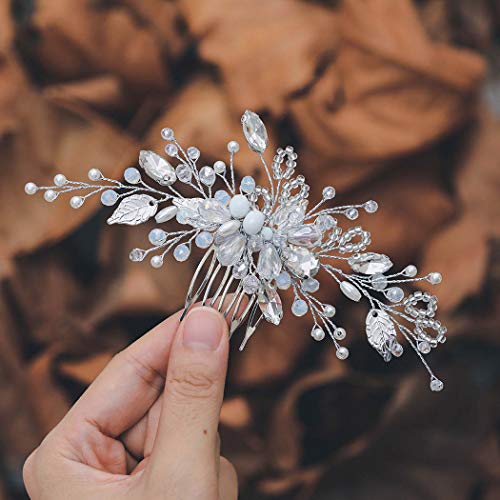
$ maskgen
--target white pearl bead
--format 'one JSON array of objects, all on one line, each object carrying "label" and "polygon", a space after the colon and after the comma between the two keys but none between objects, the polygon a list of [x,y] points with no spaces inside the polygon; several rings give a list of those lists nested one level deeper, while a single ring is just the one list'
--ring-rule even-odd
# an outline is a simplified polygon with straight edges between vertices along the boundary
[{"label": "white pearl bead", "polygon": [[70,200],[70,206],[75,209],[76,209],[80,208],[83,204],[84,203],[84,199],[80,196],[73,196]]},{"label": "white pearl bead", "polygon": [[25,193],[29,195],[34,195],[37,191],[38,189],[36,184],[32,182],[28,182],[25,186]]},{"label": "white pearl bead", "polygon": [[333,317],[336,313],[336,309],[333,305],[327,304],[324,307],[324,315],[329,318]]},{"label": "white pearl bead", "polygon": [[336,328],[333,333],[336,340],[342,340],[346,338],[346,331],[344,328],[340,327],[338,328]]},{"label": "white pearl bead", "polygon": [[153,268],[160,268],[163,264],[163,259],[161,256],[157,255],[152,257],[150,262]]},{"label": "white pearl bead", "polygon": [[234,154],[238,152],[240,147],[237,141],[230,141],[227,146],[227,148],[229,152]]},{"label": "white pearl bead", "polygon": [[441,392],[444,387],[444,385],[442,381],[438,379],[434,378],[432,378],[430,383],[430,387],[433,392]]},{"label": "white pearl bead", "polygon": [[102,174],[100,170],[95,168],[94,168],[90,170],[89,169],[88,176],[89,180],[96,181],[102,178]]},{"label": "white pearl bead", "polygon": [[54,183],[57,187],[61,187],[65,185],[67,182],[67,178],[62,174],[56,174],[54,178]]},{"label": "white pearl bead", "polygon": [[263,213],[257,210],[253,210],[246,215],[243,222],[243,230],[249,235],[254,235],[258,234],[261,230],[265,221],[265,217]]},{"label": "white pearl bead", "polygon": [[432,285],[436,285],[442,282],[442,277],[440,273],[438,272],[433,272],[428,275],[427,279]]},{"label": "white pearl bead", "polygon": [[249,213],[250,209],[250,203],[248,199],[243,195],[240,194],[233,197],[230,202],[229,207],[231,214],[234,218],[241,219],[245,217]]},{"label": "white pearl bead", "polygon": [[220,160],[219,160],[214,163],[213,168],[216,173],[220,175],[223,175],[226,171],[226,165],[224,161]]},{"label": "white pearl bead", "polygon": [[324,339],[325,338],[325,334],[324,330],[320,327],[318,326],[314,326],[311,332],[311,334],[312,338],[317,341],[320,341]]},{"label": "white pearl bead", "polygon": [[58,197],[58,193],[56,191],[52,190],[48,189],[50,190],[46,190],[44,194],[44,199],[48,202],[52,202]]},{"label": "white pearl bead", "polygon": [[345,347],[341,347],[337,349],[336,354],[337,358],[341,360],[344,360],[348,358],[349,354],[349,350]]},{"label": "white pearl bead", "polygon": [[403,270],[403,274],[408,277],[415,277],[418,271],[415,265],[409,265]]}]

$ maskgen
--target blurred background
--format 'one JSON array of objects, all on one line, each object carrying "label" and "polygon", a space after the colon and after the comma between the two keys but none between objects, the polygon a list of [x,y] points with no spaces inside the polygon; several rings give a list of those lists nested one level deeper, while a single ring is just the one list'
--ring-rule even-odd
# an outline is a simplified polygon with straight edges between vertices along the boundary
[{"label": "blurred background", "polygon": [[[411,353],[386,365],[367,343],[364,330],[365,307],[344,301],[336,288],[321,287],[322,297],[337,306],[339,321],[348,331],[349,360],[338,362],[333,346],[311,341],[309,320],[286,317],[281,328],[262,326],[242,354],[234,343],[221,427],[223,452],[238,468],[242,500],[366,500],[492,500],[500,498],[500,241],[500,2],[496,0],[70,0],[0,0],[0,499],[26,499],[21,476],[23,461],[115,353],[181,306],[194,263],[167,263],[160,271],[127,261],[130,248],[144,245],[149,228],[106,227],[108,212],[95,201],[74,212],[65,197],[48,206],[41,198],[24,196],[24,182],[49,183],[57,171],[83,181],[89,168],[98,167],[109,177],[119,177],[125,168],[136,164],[140,147],[162,152],[161,127],[171,126],[184,146],[198,145],[205,163],[227,158],[226,143],[230,138],[244,143],[238,118],[247,107],[262,114],[275,145],[294,144],[299,153],[299,168],[312,184],[313,200],[327,183],[336,186],[340,203],[376,199],[382,209],[360,222],[372,233],[373,249],[391,255],[398,268],[414,262],[422,273],[441,270],[444,282],[433,290],[440,298],[440,318],[449,328],[449,341],[429,357],[446,386],[442,394],[430,393],[426,373]],[[237,158],[241,175],[256,172],[255,156],[244,145]]]}]

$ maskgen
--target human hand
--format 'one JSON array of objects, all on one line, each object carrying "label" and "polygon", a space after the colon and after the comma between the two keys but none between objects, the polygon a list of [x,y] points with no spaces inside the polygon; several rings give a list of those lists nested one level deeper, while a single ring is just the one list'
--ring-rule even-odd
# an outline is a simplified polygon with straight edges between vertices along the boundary
[{"label": "human hand", "polygon": [[172,316],[123,351],[116,355],[58,425],[53,429],[25,463],[23,474],[27,490],[32,499],[103,499],[232,500],[237,498],[237,479],[233,466],[220,455],[217,429],[223,396],[228,354],[228,329],[223,317],[213,309],[198,307],[189,312],[185,320],[179,324],[179,314]]}]

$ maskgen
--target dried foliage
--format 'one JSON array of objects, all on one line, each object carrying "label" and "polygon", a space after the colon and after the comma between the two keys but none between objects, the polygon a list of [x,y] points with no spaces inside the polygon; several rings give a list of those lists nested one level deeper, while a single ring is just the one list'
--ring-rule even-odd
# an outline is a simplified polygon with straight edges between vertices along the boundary
[{"label": "dried foliage", "polygon": [[[349,325],[351,358],[341,364],[328,347],[311,342],[306,327],[296,318],[279,329],[263,327],[242,354],[233,349],[221,427],[223,451],[238,469],[242,499],[397,499],[492,500],[500,497],[499,415],[500,357],[498,326],[500,318],[500,123],[500,75],[495,37],[500,25],[499,2],[483,0],[346,0],[342,1],[256,0],[99,0],[6,0],[0,3],[0,356],[1,459],[0,499],[26,498],[19,473],[22,462],[115,353],[181,305],[191,271],[188,264],[167,264],[161,271],[128,263],[127,250],[146,237],[147,229],[106,228],[104,212],[94,202],[75,213],[63,202],[49,208],[22,193],[27,178],[46,182],[59,170],[74,178],[83,178],[90,167],[98,167],[113,177],[134,163],[142,145],[160,150],[159,129],[170,124],[184,144],[197,144],[210,162],[224,155],[226,139],[239,136],[238,117],[247,106],[266,116],[273,146],[290,140],[299,150],[301,166],[316,189],[330,182],[345,200],[376,198],[383,210],[361,223],[374,231],[374,248],[391,254],[399,265],[410,259],[425,271],[439,268],[445,278],[438,292],[450,329],[450,340],[434,361],[447,385],[445,392],[433,395],[413,361],[400,359],[387,368],[363,340],[363,318],[332,290],[320,291],[338,306],[343,322]],[[242,149],[239,168],[242,174],[255,172],[255,157]]]}]

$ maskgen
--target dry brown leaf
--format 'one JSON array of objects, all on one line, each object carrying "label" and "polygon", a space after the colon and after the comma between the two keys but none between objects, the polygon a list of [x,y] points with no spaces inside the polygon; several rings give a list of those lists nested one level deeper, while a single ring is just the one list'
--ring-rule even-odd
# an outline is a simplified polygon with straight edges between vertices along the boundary
[{"label": "dry brown leaf", "polygon": [[483,61],[477,55],[430,41],[423,29],[410,0],[389,3],[378,0],[359,2],[348,0],[343,5],[341,19],[343,42],[335,62],[306,95],[292,103],[292,114],[302,137],[310,147],[335,160],[366,162],[385,159],[414,151],[453,130],[471,116],[475,110],[474,98],[484,71]]},{"label": "dry brown leaf", "polygon": [[482,227],[472,218],[464,217],[436,235],[426,246],[420,271],[422,275],[438,270],[443,276],[443,283],[437,288],[424,282],[422,287],[432,293],[437,293],[439,300],[439,307],[444,312],[450,312],[466,298],[476,293],[481,289],[487,268],[488,254],[488,243]]},{"label": "dry brown leaf", "polygon": [[220,422],[224,425],[231,428],[236,429],[244,428],[250,424],[252,417],[251,411],[247,399],[240,396],[226,399],[221,407]]},{"label": "dry brown leaf", "polygon": [[58,362],[57,369],[58,374],[68,377],[86,386],[90,385],[111,360],[114,353],[108,352],[101,352],[80,360],[69,360]]},{"label": "dry brown leaf", "polygon": [[276,0],[272,2],[245,0],[238,1],[222,0],[208,2],[201,0],[182,0],[181,7],[190,28],[200,39],[200,53],[203,58],[217,65],[222,73],[226,90],[234,109],[240,112],[249,107],[257,110],[265,108],[281,115],[284,111],[285,102],[290,95],[304,88],[312,82],[319,67],[327,57],[331,57],[338,42],[338,29],[334,12],[323,7],[294,0]]},{"label": "dry brown leaf", "polygon": [[[118,177],[126,166],[134,162],[139,148],[133,140],[81,106],[55,103],[42,99],[34,93],[26,94],[17,108],[19,127],[15,134],[4,138],[0,145],[1,156],[0,167],[10,183],[0,183],[0,210],[2,214],[0,225],[0,237],[6,243],[2,250],[2,258],[8,258],[15,254],[32,249],[64,236],[89,216],[100,203],[94,196],[78,211],[71,210],[67,194],[48,206],[40,195],[29,197],[24,194],[23,187],[24,183],[31,180],[40,185],[52,184],[52,179],[56,172],[64,172],[67,177],[77,180],[86,180],[88,168],[98,167],[110,177]],[[22,221],[22,231],[18,230]]]}]

